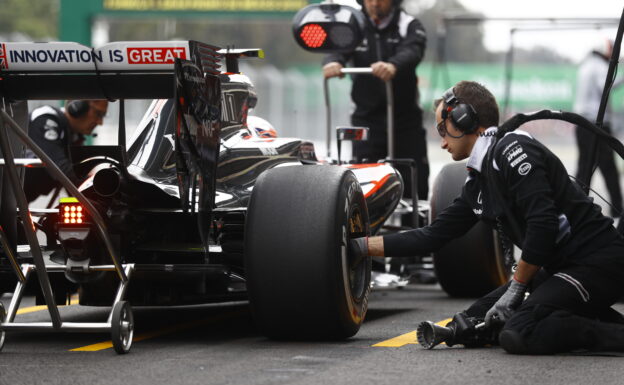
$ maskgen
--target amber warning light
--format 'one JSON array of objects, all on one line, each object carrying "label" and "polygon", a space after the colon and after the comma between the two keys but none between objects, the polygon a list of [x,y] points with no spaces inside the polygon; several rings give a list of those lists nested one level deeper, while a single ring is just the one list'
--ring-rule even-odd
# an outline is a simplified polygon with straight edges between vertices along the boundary
[{"label": "amber warning light", "polygon": [[70,197],[68,198],[62,198],[60,202],[59,211],[59,223],[63,225],[82,225],[88,222],[86,212],[83,207],[76,198]]}]

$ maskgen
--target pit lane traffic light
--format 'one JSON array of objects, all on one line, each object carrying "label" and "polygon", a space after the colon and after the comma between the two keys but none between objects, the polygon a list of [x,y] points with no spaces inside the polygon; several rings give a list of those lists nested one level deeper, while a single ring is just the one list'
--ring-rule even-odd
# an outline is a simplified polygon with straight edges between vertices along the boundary
[{"label": "pit lane traffic light", "polygon": [[351,7],[333,3],[311,4],[297,12],[293,20],[293,33],[296,41],[303,48],[309,51],[323,53],[336,53],[353,51],[363,39],[362,27],[364,23],[364,17],[362,13]]}]

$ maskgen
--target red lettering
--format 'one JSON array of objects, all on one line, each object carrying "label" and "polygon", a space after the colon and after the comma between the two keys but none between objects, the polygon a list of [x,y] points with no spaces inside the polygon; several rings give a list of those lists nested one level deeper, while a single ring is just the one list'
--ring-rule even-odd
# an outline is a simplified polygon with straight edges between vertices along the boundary
[{"label": "red lettering", "polygon": [[140,61],[140,51],[135,49],[128,49],[128,59],[129,63],[139,63]]},{"label": "red lettering", "polygon": [[128,64],[173,64],[175,58],[187,59],[186,55],[186,51],[184,48],[164,47],[128,47],[127,50]]},{"label": "red lettering", "polygon": [[141,58],[143,63],[154,63],[154,60],[152,60],[152,52],[155,52],[151,50],[145,50],[145,49],[141,51]]}]

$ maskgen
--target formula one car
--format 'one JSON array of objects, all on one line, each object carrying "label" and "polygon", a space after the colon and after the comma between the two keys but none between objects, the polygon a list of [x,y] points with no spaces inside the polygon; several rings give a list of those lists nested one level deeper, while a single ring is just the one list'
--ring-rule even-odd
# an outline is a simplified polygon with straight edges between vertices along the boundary
[{"label": "formula one car", "polygon": [[[3,248],[1,281],[7,282],[7,271],[13,269],[19,280],[10,306],[0,326],[0,332],[29,329],[28,324],[13,322],[30,272],[38,273],[40,298],[49,307],[53,322],[29,326],[38,330],[111,331],[115,350],[123,354],[131,349],[133,325],[131,306],[195,304],[249,299],[254,320],[265,335],[274,338],[347,338],[357,333],[367,311],[372,260],[352,258],[347,249],[348,239],[378,233],[398,205],[403,189],[401,177],[390,164],[333,165],[317,160],[312,142],[293,138],[282,138],[246,115],[258,100],[251,81],[237,69],[240,57],[262,57],[262,50],[226,50],[194,41],[160,42],[120,42],[93,49],[74,43],[1,43],[0,94],[7,103],[31,99],[120,99],[119,145],[91,146],[71,148],[76,171],[85,180],[77,189],[15,123],[25,116],[9,116],[10,109],[0,110],[0,124],[40,157],[46,169],[62,183],[72,197],[62,199],[57,210],[28,210],[17,175],[20,164],[33,166],[32,160],[17,159],[6,129],[0,135],[4,160],[0,239]],[[77,287],[81,305],[113,306],[108,322],[82,325],[62,322],[56,307]],[[126,147],[123,100],[155,98]],[[18,254],[13,231],[21,221],[31,252]],[[44,233],[48,243],[40,248],[33,230],[36,226]],[[15,191],[16,200],[6,199],[8,186]],[[220,60],[225,62],[225,72],[219,69]],[[31,216],[41,217],[34,225]]]}]

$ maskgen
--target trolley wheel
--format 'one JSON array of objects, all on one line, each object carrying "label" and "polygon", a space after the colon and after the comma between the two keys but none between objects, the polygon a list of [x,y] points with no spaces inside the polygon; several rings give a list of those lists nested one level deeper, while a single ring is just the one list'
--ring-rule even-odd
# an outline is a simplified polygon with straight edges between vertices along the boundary
[{"label": "trolley wheel", "polygon": [[114,305],[112,312],[111,332],[113,347],[118,354],[124,354],[128,353],[131,347],[134,333],[134,319],[132,309],[130,305],[127,301],[120,301]]},{"label": "trolley wheel", "polygon": [[[4,307],[2,303],[0,303],[0,324],[5,322],[6,320],[6,312]],[[0,332],[0,351],[1,351],[4,345],[5,341],[6,332],[3,330],[1,331]]]}]

